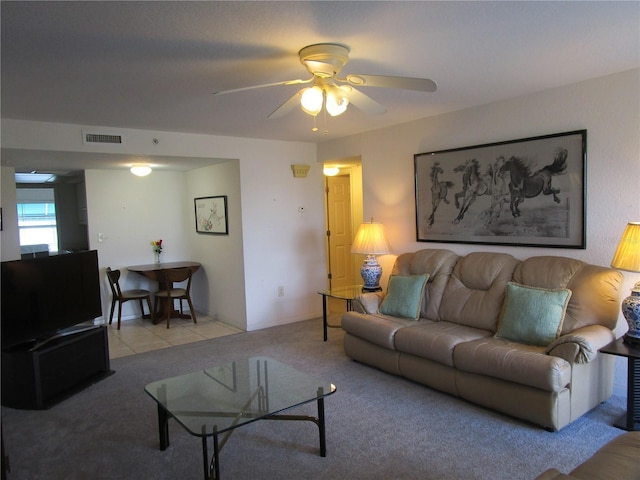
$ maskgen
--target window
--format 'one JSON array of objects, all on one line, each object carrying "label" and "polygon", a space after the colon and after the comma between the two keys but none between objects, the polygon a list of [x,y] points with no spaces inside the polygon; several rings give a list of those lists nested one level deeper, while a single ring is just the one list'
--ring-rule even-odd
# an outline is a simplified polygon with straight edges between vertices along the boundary
[{"label": "window", "polygon": [[58,253],[58,240],[55,201],[54,189],[50,188],[18,188],[16,192],[17,194],[17,207],[19,234],[21,247],[32,246],[38,245],[39,246],[47,245],[50,253]]}]

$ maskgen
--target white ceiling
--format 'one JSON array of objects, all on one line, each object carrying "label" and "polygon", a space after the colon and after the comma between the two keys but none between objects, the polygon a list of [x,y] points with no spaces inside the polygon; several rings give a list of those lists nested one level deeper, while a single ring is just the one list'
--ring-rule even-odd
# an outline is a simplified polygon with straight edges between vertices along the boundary
[{"label": "white ceiling", "polygon": [[[1,1],[1,113],[3,118],[298,141],[319,142],[378,128],[523,95],[639,67],[640,63],[640,2],[558,2],[452,2],[343,2],[321,1],[279,2],[157,1],[19,2]],[[312,132],[313,119],[298,109],[280,120],[266,117],[301,87],[278,86],[218,96],[211,92],[310,76],[298,60],[299,48],[318,42],[338,42],[351,48],[350,59],[342,74],[357,73],[432,78],[439,85],[435,94],[368,87],[360,90],[388,108],[386,114],[370,117],[351,105],[343,116],[327,119],[328,135]]]}]

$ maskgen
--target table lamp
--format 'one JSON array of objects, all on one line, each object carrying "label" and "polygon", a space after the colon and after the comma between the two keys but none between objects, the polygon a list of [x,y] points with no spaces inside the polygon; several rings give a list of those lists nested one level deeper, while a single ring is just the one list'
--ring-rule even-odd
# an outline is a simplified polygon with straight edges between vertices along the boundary
[{"label": "table lamp", "polygon": [[361,275],[364,282],[363,291],[376,291],[381,289],[379,283],[382,273],[382,268],[377,261],[376,255],[391,253],[385,236],[384,227],[381,223],[375,223],[372,218],[370,223],[362,223],[358,229],[355,239],[352,245],[351,252],[354,253],[365,254],[366,256],[363,266],[361,268]]},{"label": "table lamp", "polygon": [[[633,272],[640,272],[640,222],[630,222],[627,225],[616,251],[610,266],[618,269]],[[622,312],[630,328],[624,337],[624,342],[640,346],[640,281],[635,284],[631,291],[631,295],[625,298],[622,303]]]}]

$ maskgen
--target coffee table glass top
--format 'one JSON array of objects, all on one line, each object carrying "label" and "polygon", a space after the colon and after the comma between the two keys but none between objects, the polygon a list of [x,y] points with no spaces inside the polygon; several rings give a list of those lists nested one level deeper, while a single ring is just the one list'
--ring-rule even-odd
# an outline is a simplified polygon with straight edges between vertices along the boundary
[{"label": "coffee table glass top", "polygon": [[196,372],[149,383],[144,390],[190,433],[197,436],[204,436],[231,430],[237,427],[303,404],[318,400],[335,392],[336,388],[333,384],[315,378],[271,358],[265,357],[253,357],[208,368]]}]

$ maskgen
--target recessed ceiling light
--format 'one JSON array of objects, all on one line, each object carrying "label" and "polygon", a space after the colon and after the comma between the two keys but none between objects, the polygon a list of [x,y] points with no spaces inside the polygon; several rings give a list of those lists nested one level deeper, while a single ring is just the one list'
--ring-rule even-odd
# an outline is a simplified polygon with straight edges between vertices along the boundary
[{"label": "recessed ceiling light", "polygon": [[151,167],[148,165],[137,164],[139,165],[133,165],[130,170],[134,175],[139,176],[145,176],[149,175],[152,171]]},{"label": "recessed ceiling light", "polygon": [[323,170],[323,174],[326,176],[334,176],[338,175],[339,171],[340,171],[338,167],[325,167]]}]

